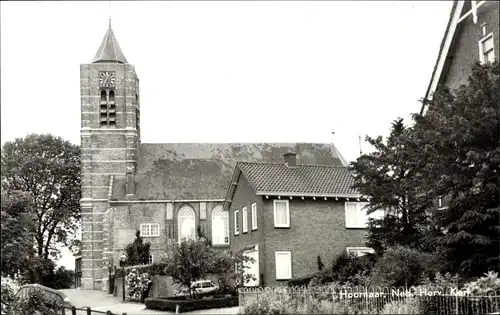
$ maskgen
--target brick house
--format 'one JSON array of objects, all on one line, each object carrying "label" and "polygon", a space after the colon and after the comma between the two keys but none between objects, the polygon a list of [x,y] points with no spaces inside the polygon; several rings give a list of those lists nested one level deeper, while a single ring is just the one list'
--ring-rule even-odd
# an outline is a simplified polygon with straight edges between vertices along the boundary
[{"label": "brick house", "polygon": [[232,181],[227,192],[224,208],[229,213],[230,247],[232,252],[242,251],[256,260],[247,271],[257,279],[245,285],[250,286],[275,285],[285,283],[291,279],[309,275],[317,271],[317,256],[320,256],[325,265],[330,264],[333,258],[346,249],[361,254],[372,249],[365,247],[367,214],[365,208],[368,200],[352,189],[353,176],[346,166],[303,164],[297,164],[297,155],[293,153],[286,153],[283,162],[275,163],[238,162],[233,173]]},{"label": "brick house", "polygon": [[[499,24],[500,8],[500,1],[476,1],[472,0],[460,1],[455,0],[453,4],[448,23],[441,44],[436,62],[428,88],[426,92],[425,99],[432,99],[432,95],[439,87],[444,85],[453,88],[457,88],[462,84],[466,83],[470,73],[470,67],[474,62],[479,61],[482,63],[491,62],[500,58],[500,49],[499,45],[500,39],[500,28]],[[422,105],[421,112],[423,113],[426,107]]]},{"label": "brick house", "polygon": [[[275,163],[281,160],[283,154],[292,150],[307,164],[346,165],[346,161],[331,143],[141,143],[140,100],[139,81],[134,65],[129,64],[118,43],[110,25],[92,62],[80,65],[82,190],[81,208],[82,214],[82,289],[107,289],[109,267],[117,266],[127,244],[133,241],[137,229],[146,240],[151,243],[151,262],[159,261],[168,239],[196,238],[200,231],[217,246],[229,248],[229,223],[227,214],[221,210],[236,161],[263,162]],[[189,117],[167,117],[164,126],[151,126],[158,132],[177,132],[168,125],[169,119],[185,119],[189,124]],[[209,128],[216,122],[207,120],[205,125],[193,126],[200,129]]]}]

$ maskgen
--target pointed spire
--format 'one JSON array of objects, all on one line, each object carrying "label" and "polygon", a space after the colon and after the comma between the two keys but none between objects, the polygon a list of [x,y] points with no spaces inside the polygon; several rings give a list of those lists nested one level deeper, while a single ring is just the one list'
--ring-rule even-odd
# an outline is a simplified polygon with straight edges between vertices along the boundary
[{"label": "pointed spire", "polygon": [[92,61],[92,63],[110,62],[113,63],[128,63],[116,39],[111,27],[111,17],[109,20],[109,27],[99,48],[95,56]]}]

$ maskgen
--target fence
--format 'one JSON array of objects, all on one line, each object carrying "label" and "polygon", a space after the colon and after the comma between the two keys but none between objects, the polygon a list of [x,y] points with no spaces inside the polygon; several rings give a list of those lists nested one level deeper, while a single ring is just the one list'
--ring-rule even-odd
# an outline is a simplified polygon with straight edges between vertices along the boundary
[{"label": "fence", "polygon": [[[93,315],[97,314],[114,315],[119,315],[121,314],[113,313],[110,310],[106,311],[102,311],[92,310],[90,307],[86,308],[77,308],[73,306],[74,307],[63,307],[61,310],[61,314],[64,315],[70,315],[68,314],[75,315]],[[123,313],[122,315],[127,315],[127,313]]]},{"label": "fence", "polygon": [[331,314],[413,314],[456,315],[460,314],[477,315],[489,314],[500,311],[500,295],[493,291],[482,294],[473,294],[465,290],[451,289],[440,289],[430,290],[422,288],[384,288],[362,287],[317,287],[313,288],[270,287],[266,288],[239,288],[239,305],[241,314],[248,307],[252,308],[254,312],[262,312],[262,309],[277,308],[283,313],[306,314],[316,313]]},{"label": "fence", "polygon": [[[60,310],[61,315],[94,315],[98,314],[113,315],[119,315],[121,314],[113,313],[110,311],[101,311],[93,310],[89,307],[85,308],[77,308],[73,306],[68,306],[65,299],[66,297],[64,294],[57,290],[53,289],[37,284],[28,284],[24,285],[18,290],[17,295],[20,299],[28,299],[30,295],[33,291],[37,291],[42,293],[47,299],[47,300],[55,302],[59,305],[58,310]],[[126,313],[122,313],[121,315],[127,315]]]}]

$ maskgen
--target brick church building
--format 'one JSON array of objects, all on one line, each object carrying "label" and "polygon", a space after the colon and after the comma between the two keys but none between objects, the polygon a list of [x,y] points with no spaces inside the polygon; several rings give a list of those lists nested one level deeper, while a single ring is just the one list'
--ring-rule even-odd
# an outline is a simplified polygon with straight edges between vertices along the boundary
[{"label": "brick church building", "polygon": [[298,160],[305,164],[338,165],[346,166],[346,162],[332,144],[290,143],[141,143],[139,80],[133,65],[129,64],[116,39],[110,26],[92,62],[80,65],[81,103],[82,197],[81,201],[82,221],[82,288],[87,289],[107,289],[108,267],[117,266],[127,244],[134,240],[136,230],[152,244],[150,261],[159,261],[168,239],[179,240],[186,237],[197,237],[200,231],[211,240],[214,246],[230,248],[228,214],[222,207],[235,165],[238,161],[255,162],[281,163],[285,152],[296,152]]}]

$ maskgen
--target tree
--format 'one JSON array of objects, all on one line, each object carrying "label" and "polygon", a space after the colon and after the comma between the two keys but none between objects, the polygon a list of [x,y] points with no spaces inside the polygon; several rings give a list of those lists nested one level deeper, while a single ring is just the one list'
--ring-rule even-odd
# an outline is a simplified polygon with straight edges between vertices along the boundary
[{"label": "tree", "polygon": [[26,193],[18,191],[12,191],[8,193],[2,189],[1,196],[1,269],[2,276],[15,276],[19,274],[29,262],[34,253],[33,241],[35,234],[35,226],[36,224],[32,210],[32,198]]},{"label": "tree", "polygon": [[432,233],[428,234],[429,244],[437,249],[449,264],[449,271],[457,272],[466,277],[480,276],[489,270],[499,270],[500,230],[500,115],[500,67],[497,61],[494,65],[474,65],[468,83],[453,91],[445,88],[435,93],[425,115],[415,115],[414,141],[420,150],[416,152],[425,163],[418,185],[431,197],[445,196],[449,198],[448,210],[434,211],[432,217]]},{"label": "tree", "polygon": [[427,221],[426,210],[430,205],[429,200],[422,198],[419,189],[414,183],[414,179],[419,176],[419,172],[422,167],[422,162],[414,156],[414,152],[418,150],[413,141],[411,128],[405,127],[401,118],[392,123],[390,134],[385,144],[381,136],[375,139],[367,136],[367,140],[376,150],[372,153],[363,155],[350,165],[355,177],[354,187],[362,194],[370,198],[370,204],[367,210],[368,215],[380,209],[385,213],[382,218],[369,220],[367,245],[373,248],[380,256],[388,246],[401,245],[419,247]]},{"label": "tree", "polygon": [[143,239],[140,234],[139,229],[136,233],[136,239],[131,243],[126,246],[126,254],[127,258],[125,263],[128,266],[140,265],[149,263],[150,249],[151,244],[148,242],[144,243]]},{"label": "tree", "polygon": [[59,268],[55,268],[49,273],[45,276],[43,282],[45,286],[55,289],[59,290],[60,289],[67,289],[72,287],[74,283],[75,273],[73,270],[69,270],[62,266],[57,267]]},{"label": "tree", "polygon": [[68,236],[74,232],[80,217],[80,208],[79,203],[81,198],[80,177],[81,168],[79,147],[52,135],[40,135],[32,134],[23,139],[18,138],[12,142],[6,142],[3,146],[1,156],[1,167],[2,189],[8,192],[19,191],[31,194],[33,201],[33,209],[37,222],[35,239],[36,247],[36,254],[43,259],[51,257],[57,258],[59,252],[57,245],[68,245]]},{"label": "tree", "polygon": [[[221,281],[224,286],[238,286],[243,281],[247,281],[248,277],[243,277],[244,269],[248,268],[247,263],[254,260],[240,252],[233,256],[225,252],[218,251],[210,246],[208,241],[204,238],[200,238],[197,240],[184,240],[179,243],[170,241],[167,245],[167,250],[161,261],[166,265],[165,273],[171,276],[174,282],[190,289],[192,282],[204,279],[210,273],[221,275]],[[192,290],[190,290],[190,297],[194,296]]]}]

